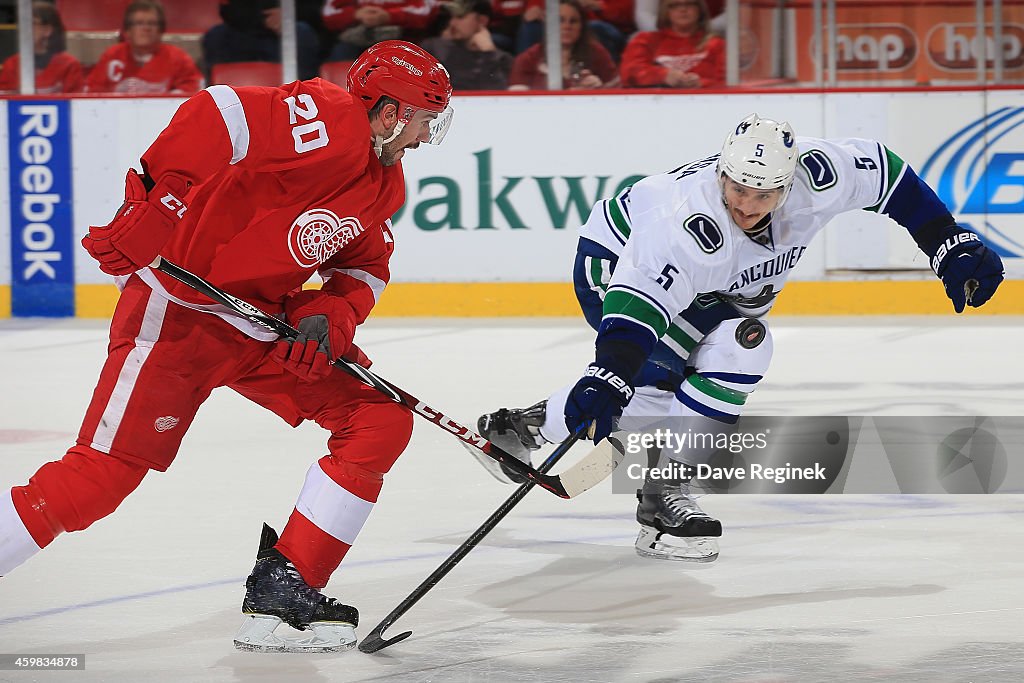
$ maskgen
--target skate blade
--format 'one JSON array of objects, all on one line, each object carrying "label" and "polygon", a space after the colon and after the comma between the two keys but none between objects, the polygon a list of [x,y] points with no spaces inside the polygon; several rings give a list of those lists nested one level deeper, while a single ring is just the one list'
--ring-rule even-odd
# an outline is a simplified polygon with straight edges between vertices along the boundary
[{"label": "skate blade", "polygon": [[500,463],[483,453],[478,449],[460,441],[460,442],[474,457],[484,468],[490,474],[499,481],[505,484],[512,484],[517,483],[507,475]]},{"label": "skate blade", "polygon": [[642,528],[636,540],[635,547],[637,555],[644,558],[705,564],[716,561],[719,556],[719,547],[717,541],[714,537],[683,537],[667,536],[672,539],[673,543],[668,543],[662,540],[666,536],[653,529]]},{"label": "skate blade", "polygon": [[330,653],[343,652],[354,648],[357,640],[354,628],[351,624],[340,622],[313,622],[307,631],[298,631],[285,624],[283,626],[285,632],[280,634],[274,631],[283,624],[281,618],[265,615],[245,615],[241,626],[234,639],[235,648],[242,651],[269,653]]}]

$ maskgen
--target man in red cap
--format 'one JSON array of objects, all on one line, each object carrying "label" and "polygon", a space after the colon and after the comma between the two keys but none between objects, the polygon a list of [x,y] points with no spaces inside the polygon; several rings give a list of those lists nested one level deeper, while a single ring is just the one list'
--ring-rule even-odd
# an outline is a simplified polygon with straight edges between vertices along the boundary
[{"label": "man in red cap", "polygon": [[[128,170],[124,203],[108,226],[92,227],[82,243],[122,290],[111,325],[108,355],[76,442],[61,460],[44,464],[27,483],[0,497],[0,576],[12,570],[64,531],[80,530],[114,511],[151,470],[166,471],[197,411],[215,387],[228,386],[296,426],[308,418],[329,431],[327,454],[311,465],[291,517],[280,537],[266,525],[242,608],[246,618],[235,641],[238,648],[263,651],[337,651],[354,646],[358,611],[319,593],[342,560],[377,500],[385,474],[409,443],[412,419],[408,410],[331,366],[336,358],[366,359],[352,343],[356,326],[364,321],[389,279],[388,261],[394,247],[389,218],[405,203],[402,156],[424,142],[440,143],[451,120],[448,72],[429,53],[407,42],[390,41],[371,46],[351,67],[347,91],[323,80],[298,81],[275,88],[212,86],[186,101],[141,159],[142,174]],[[148,266],[159,254],[262,309],[283,317],[301,333],[296,340],[282,340]],[[306,632],[300,641],[273,633],[282,622]],[[301,290],[314,271],[324,280],[320,290]]]}]

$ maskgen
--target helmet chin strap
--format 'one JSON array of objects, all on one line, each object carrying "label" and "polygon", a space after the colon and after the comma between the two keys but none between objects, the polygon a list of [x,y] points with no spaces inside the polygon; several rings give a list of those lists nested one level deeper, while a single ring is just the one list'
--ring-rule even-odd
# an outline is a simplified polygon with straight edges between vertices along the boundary
[{"label": "helmet chin strap", "polygon": [[385,139],[381,136],[378,135],[374,136],[374,150],[377,157],[380,158],[382,151],[383,145],[392,141],[398,137],[404,128],[405,123],[399,119],[391,135]]}]

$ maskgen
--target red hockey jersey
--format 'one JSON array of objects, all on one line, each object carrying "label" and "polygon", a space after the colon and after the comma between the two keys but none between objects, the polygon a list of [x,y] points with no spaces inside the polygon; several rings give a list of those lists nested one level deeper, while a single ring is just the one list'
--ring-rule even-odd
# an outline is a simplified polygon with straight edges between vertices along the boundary
[{"label": "red hockey jersey", "polygon": [[[394,248],[389,219],[406,200],[401,163],[384,168],[372,149],[371,132],[365,107],[340,87],[319,79],[289,83],[276,88],[213,86],[186,101],[141,159],[145,171],[155,179],[168,172],[180,173],[195,184],[187,199],[189,207],[161,255],[270,313],[280,312],[285,294],[298,288],[317,270],[324,279],[324,289],[345,297],[364,321],[389,279],[388,261]],[[260,340],[274,337],[162,274],[145,268],[138,274],[159,293],[187,306],[214,312],[242,331]]]},{"label": "red hockey jersey", "polygon": [[[35,89],[37,94],[74,93],[82,89],[84,80],[82,67],[78,60],[66,52],[60,52],[53,55],[45,67],[36,69]],[[20,89],[20,57],[16,54],[6,59],[0,69],[0,93],[17,94]]]},{"label": "red hockey jersey", "polygon": [[86,82],[86,91],[92,93],[113,93],[138,95],[161,94],[177,94],[194,95],[204,83],[202,75],[190,56],[183,50],[173,45],[161,44],[149,60],[144,62],[136,62],[128,43],[118,43],[105,50],[91,71]]}]

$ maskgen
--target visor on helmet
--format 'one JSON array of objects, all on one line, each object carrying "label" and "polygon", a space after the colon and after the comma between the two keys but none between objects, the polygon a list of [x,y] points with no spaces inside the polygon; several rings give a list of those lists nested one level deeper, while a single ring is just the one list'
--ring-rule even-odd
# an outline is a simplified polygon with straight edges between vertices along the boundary
[{"label": "visor on helmet", "polygon": [[446,136],[451,124],[454,113],[452,106],[448,105],[443,112],[430,122],[430,137],[427,141],[429,144],[440,145]]}]

